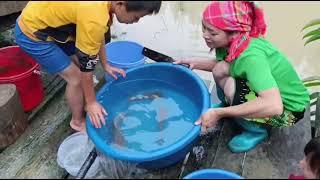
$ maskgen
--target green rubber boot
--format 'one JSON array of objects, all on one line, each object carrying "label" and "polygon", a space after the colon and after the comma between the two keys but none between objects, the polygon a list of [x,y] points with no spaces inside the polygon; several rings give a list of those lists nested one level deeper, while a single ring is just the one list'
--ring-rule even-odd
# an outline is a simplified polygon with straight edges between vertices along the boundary
[{"label": "green rubber boot", "polygon": [[257,123],[241,119],[236,119],[238,120],[235,120],[237,124],[239,124],[244,130],[241,134],[234,137],[231,140],[228,144],[229,149],[233,152],[236,153],[246,152],[252,149],[268,137],[268,133],[266,127],[263,126]]}]

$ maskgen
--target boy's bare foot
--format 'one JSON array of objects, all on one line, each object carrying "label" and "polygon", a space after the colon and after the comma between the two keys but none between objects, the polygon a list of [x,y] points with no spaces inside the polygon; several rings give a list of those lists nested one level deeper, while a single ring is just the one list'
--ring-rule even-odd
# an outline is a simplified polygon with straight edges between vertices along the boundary
[{"label": "boy's bare foot", "polygon": [[76,131],[82,132],[82,133],[86,134],[86,128],[85,119],[83,119],[79,122],[78,120],[71,119],[70,124],[71,128]]}]

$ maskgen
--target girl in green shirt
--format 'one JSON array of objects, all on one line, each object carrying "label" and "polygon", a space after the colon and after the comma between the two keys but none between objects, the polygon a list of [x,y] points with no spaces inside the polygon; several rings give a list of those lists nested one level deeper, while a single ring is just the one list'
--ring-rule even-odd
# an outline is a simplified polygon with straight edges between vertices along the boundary
[{"label": "girl in green shirt", "polygon": [[212,108],[201,116],[195,125],[201,125],[202,132],[206,132],[208,128],[215,126],[219,120],[225,117],[230,117],[237,118],[235,121],[244,129],[243,133],[234,137],[228,144],[231,151],[236,152],[247,152],[268,137],[266,126],[281,127],[290,126],[294,124],[299,120],[303,118],[306,105],[309,103],[309,96],[307,91],[288,59],[271,44],[262,37],[266,31],[266,25],[264,21],[262,10],[255,3],[247,1],[219,1],[210,3],[203,13],[202,25],[203,27],[203,37],[208,47],[216,52],[216,60],[212,61],[208,60],[180,60],[175,63],[188,63],[191,68],[212,71],[215,80],[217,84],[223,91],[227,101],[230,106],[221,108]]}]

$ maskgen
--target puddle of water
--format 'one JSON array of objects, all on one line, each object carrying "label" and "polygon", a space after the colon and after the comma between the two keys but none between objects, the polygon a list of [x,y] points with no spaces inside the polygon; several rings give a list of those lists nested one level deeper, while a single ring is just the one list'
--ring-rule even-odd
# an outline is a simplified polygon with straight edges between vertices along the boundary
[{"label": "puddle of water", "polygon": [[197,161],[203,160],[202,159],[204,155],[205,151],[203,146],[195,146],[192,151],[196,158],[196,162]]}]

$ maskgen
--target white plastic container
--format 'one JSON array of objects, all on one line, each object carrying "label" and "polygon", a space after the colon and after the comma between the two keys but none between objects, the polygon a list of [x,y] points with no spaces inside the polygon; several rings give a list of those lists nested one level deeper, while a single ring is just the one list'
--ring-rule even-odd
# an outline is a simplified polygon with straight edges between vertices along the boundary
[{"label": "white plastic container", "polygon": [[[71,135],[64,140],[61,144],[58,150],[57,157],[57,161],[58,165],[66,170],[70,175],[75,176],[76,176],[79,171],[81,167],[84,163],[89,154],[92,150],[94,146],[94,145],[87,135],[80,132],[78,132]],[[90,178],[90,172],[97,171],[95,170],[99,168],[97,163],[93,163],[87,174]]]}]

